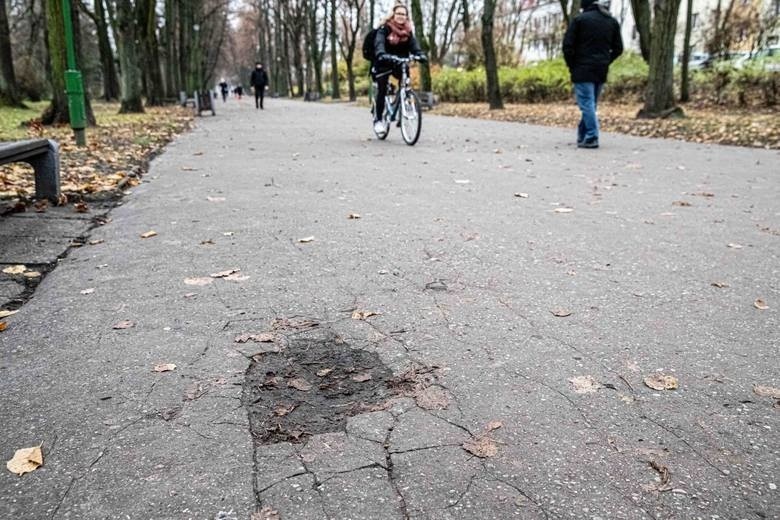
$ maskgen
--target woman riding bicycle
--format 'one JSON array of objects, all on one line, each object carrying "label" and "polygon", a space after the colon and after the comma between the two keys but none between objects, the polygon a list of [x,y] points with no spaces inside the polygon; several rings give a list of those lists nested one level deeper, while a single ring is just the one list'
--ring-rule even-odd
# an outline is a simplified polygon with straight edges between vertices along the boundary
[{"label": "woman riding bicycle", "polygon": [[385,131],[382,115],[385,108],[385,99],[387,92],[390,73],[400,80],[401,72],[398,63],[394,61],[394,57],[407,58],[412,54],[420,61],[426,61],[427,57],[422,52],[412,32],[412,27],[408,17],[408,8],[402,4],[396,4],[393,8],[391,13],[377,31],[374,43],[374,53],[375,59],[372,65],[371,74],[377,85],[375,102],[374,125],[375,131],[379,133]]}]

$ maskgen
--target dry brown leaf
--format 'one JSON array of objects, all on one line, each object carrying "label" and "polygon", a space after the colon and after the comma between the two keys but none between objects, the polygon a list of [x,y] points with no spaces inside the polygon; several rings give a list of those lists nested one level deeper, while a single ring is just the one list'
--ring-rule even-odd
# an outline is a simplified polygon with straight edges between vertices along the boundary
[{"label": "dry brown leaf", "polygon": [[223,202],[227,199],[224,197],[217,197],[207,196],[207,201],[212,202]]},{"label": "dry brown leaf", "polygon": [[191,278],[185,278],[184,281],[185,284],[190,285],[202,286],[210,284],[213,282],[213,278],[200,277],[195,277]]},{"label": "dry brown leaf", "polygon": [[691,207],[692,205],[690,202],[681,200],[677,200],[679,201],[673,201],[672,205],[674,206],[683,207]]},{"label": "dry brown leaf", "polygon": [[104,239],[93,239],[95,240],[91,240],[87,243],[90,245],[97,245],[103,243],[104,243]]},{"label": "dry brown leaf", "polygon": [[372,311],[370,311],[354,310],[351,316],[353,320],[365,320],[369,317],[378,315],[380,314]]},{"label": "dry brown leaf", "polygon": [[12,472],[20,476],[26,473],[34,471],[43,464],[43,456],[41,446],[38,446],[29,448],[18,449],[11,460],[7,461],[7,469]]},{"label": "dry brown leaf", "polygon": [[357,213],[351,213],[348,215],[348,219],[354,220],[362,218],[361,217],[361,215]]},{"label": "dry brown leaf", "polygon": [[271,507],[265,506],[260,511],[252,513],[250,520],[282,520],[277,510],[273,510]]},{"label": "dry brown leaf", "polygon": [[183,171],[197,171],[197,168],[196,168],[189,166],[182,166],[181,169]]},{"label": "dry brown leaf", "polygon": [[297,241],[300,243],[308,243],[313,241],[314,240],[314,236],[310,236],[302,238],[301,238]]},{"label": "dry brown leaf", "polygon": [[8,323],[6,322],[0,321],[0,332],[1,332],[7,329]]},{"label": "dry brown leaf", "polygon": [[476,456],[482,458],[486,458],[494,456],[497,454],[498,450],[497,444],[491,438],[484,436],[470,438],[462,444],[463,449]]},{"label": "dry brown leaf", "polygon": [[224,280],[230,281],[237,282],[248,280],[250,276],[237,273],[234,273],[224,277]]},{"label": "dry brown leaf", "polygon": [[211,239],[205,239],[200,242],[200,245],[213,245],[216,243]]},{"label": "dry brown leaf", "polygon": [[740,249],[744,247],[743,246],[739,244],[735,243],[730,243],[726,245],[728,246],[727,247],[736,249]]},{"label": "dry brown leaf", "polygon": [[219,272],[210,274],[210,277],[215,278],[225,278],[234,274],[240,272],[240,269],[230,269],[223,271]]},{"label": "dry brown leaf", "polygon": [[28,268],[24,265],[19,264],[4,268],[2,271],[3,273],[8,274],[14,275],[15,274],[20,274],[24,273],[27,269]]},{"label": "dry brown leaf", "polygon": [[132,321],[128,320],[123,320],[113,325],[113,329],[127,329],[132,327],[136,324]]},{"label": "dry brown leaf", "polygon": [[177,365],[176,365],[172,363],[165,363],[163,364],[158,364],[154,366],[153,371],[156,372],[167,372],[172,371],[176,369]]},{"label": "dry brown leaf", "polygon": [[288,387],[294,388],[300,391],[308,391],[312,389],[312,385],[302,378],[296,378],[288,381]]},{"label": "dry brown leaf", "polygon": [[26,278],[37,278],[41,276],[41,273],[37,271],[27,271],[22,275]]},{"label": "dry brown leaf", "polygon": [[777,388],[764,385],[754,385],[753,391],[756,395],[764,397],[770,397],[776,399],[780,399],[780,388]]},{"label": "dry brown leaf", "polygon": [[667,466],[661,464],[653,460],[647,461],[651,467],[660,475],[661,481],[657,488],[658,491],[667,491],[672,488],[667,485],[671,480],[671,475],[669,470]]},{"label": "dry brown leaf", "polygon": [[277,406],[273,409],[273,413],[277,416],[284,416],[292,412],[292,411],[298,406],[294,404],[286,407],[282,405]]},{"label": "dry brown leaf", "polygon": [[140,237],[144,239],[153,237],[157,235],[157,232],[153,230],[151,230],[141,234]]},{"label": "dry brown leaf", "polygon": [[184,400],[189,401],[195,400],[205,394],[201,382],[194,381],[189,385],[185,391]]},{"label": "dry brown leaf", "polygon": [[728,284],[724,282],[714,282],[710,284],[712,285],[711,286],[718,288],[726,288],[730,287],[729,284]]},{"label": "dry brown leaf", "polygon": [[19,311],[17,310],[0,310],[0,319],[3,318],[10,316],[17,313]]},{"label": "dry brown leaf", "polygon": [[515,194],[514,192],[514,197],[523,198],[527,198],[529,197],[528,193],[520,192],[516,192]]},{"label": "dry brown leaf", "polygon": [[358,374],[352,377],[351,379],[356,382],[364,382],[368,381],[372,379],[372,375],[368,372],[363,372],[365,373]]},{"label": "dry brown leaf", "polygon": [[237,343],[245,343],[249,341],[260,342],[260,343],[267,342],[274,342],[276,338],[275,334],[265,332],[264,333],[254,334],[243,334],[236,336],[234,341]]},{"label": "dry brown leaf", "polygon": [[575,392],[580,394],[593,393],[604,386],[592,376],[588,375],[578,376],[568,379],[572,385]]},{"label": "dry brown leaf", "polygon": [[89,212],[89,208],[87,204],[82,202],[80,202],[74,204],[74,211],[78,213],[84,213]]},{"label": "dry brown leaf", "polygon": [[325,368],[327,369],[322,369],[316,372],[316,375],[320,377],[324,377],[326,376],[333,371],[333,368]]},{"label": "dry brown leaf", "polygon": [[645,385],[655,390],[661,391],[662,390],[672,390],[678,388],[678,380],[674,376],[657,373],[649,376],[645,377],[643,381]]},{"label": "dry brown leaf", "polygon": [[488,423],[486,427],[487,431],[492,431],[500,428],[503,426],[503,422],[498,420],[493,420]]},{"label": "dry brown leaf", "polygon": [[759,298],[754,301],[754,307],[760,310],[767,310],[770,308],[769,307],[764,300]]},{"label": "dry brown leaf", "polygon": [[429,386],[415,393],[414,397],[417,405],[421,408],[427,410],[442,410],[447,409],[451,401],[450,393],[438,386]]},{"label": "dry brown leaf", "polygon": [[572,312],[566,309],[561,308],[557,308],[550,311],[554,316],[559,317],[566,317],[571,316]]}]

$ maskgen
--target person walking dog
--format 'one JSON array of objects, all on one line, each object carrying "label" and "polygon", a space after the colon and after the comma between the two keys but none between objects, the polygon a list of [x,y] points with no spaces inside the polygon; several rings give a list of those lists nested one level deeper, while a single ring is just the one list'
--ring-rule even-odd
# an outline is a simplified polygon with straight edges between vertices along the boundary
[{"label": "person walking dog", "polygon": [[577,130],[577,147],[582,148],[599,148],[599,123],[597,113],[598,98],[606,81],[610,64],[622,54],[623,46],[619,23],[609,12],[608,8],[594,0],[581,0],[582,12],[572,20],[565,34],[563,42],[563,53],[573,83],[576,100],[582,115]]}]

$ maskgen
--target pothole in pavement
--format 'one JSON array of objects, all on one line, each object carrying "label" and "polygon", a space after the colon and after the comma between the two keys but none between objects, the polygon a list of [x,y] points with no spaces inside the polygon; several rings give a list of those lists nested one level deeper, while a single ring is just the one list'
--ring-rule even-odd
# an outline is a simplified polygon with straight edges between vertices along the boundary
[{"label": "pothole in pavement", "polygon": [[392,373],[381,361],[376,353],[353,348],[335,335],[291,338],[280,352],[270,352],[254,356],[246,375],[242,399],[248,411],[252,435],[260,444],[271,444],[284,441],[299,442],[312,435],[345,430],[347,417],[378,408],[393,394],[388,384],[392,378]]}]

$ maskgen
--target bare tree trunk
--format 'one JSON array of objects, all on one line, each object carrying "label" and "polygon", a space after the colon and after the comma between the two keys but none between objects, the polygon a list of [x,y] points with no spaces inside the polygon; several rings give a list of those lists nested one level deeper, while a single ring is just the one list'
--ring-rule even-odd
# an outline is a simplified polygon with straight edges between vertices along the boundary
[{"label": "bare tree trunk", "polygon": [[119,98],[120,92],[119,83],[113,51],[110,42],[103,0],[95,0],[94,5],[98,39],[103,76],[103,97],[107,100],[114,100]]},{"label": "bare tree trunk", "polygon": [[690,43],[692,28],[692,0],[687,0],[687,10],[685,30],[681,69],[681,85],[680,102],[687,102],[690,100],[689,85],[689,78],[690,74],[689,70],[690,50]]},{"label": "bare tree trunk", "polygon": [[631,4],[634,15],[637,31],[639,34],[641,55],[646,62],[650,62],[651,45],[652,43],[651,24],[652,20],[649,0],[631,0]]},{"label": "bare tree trunk", "polygon": [[331,95],[333,99],[340,99],[340,90],[338,68],[338,58],[336,48],[337,31],[336,16],[336,0],[330,0],[331,9],[330,10],[330,40],[331,74]]},{"label": "bare tree trunk", "polygon": [[308,17],[309,25],[309,42],[311,65],[314,78],[314,87],[319,95],[323,92],[322,75],[322,54],[320,50],[317,32],[317,4],[316,0],[311,0],[309,7]]},{"label": "bare tree trunk", "polygon": [[[429,42],[426,37],[424,29],[424,24],[420,0],[411,0],[411,8],[415,29],[416,38],[422,50],[427,54],[431,55]],[[420,73],[421,91],[429,93],[432,89],[432,83],[429,63],[420,63]]]},{"label": "bare tree trunk", "polygon": [[5,0],[0,0],[0,106],[6,106],[25,107],[17,83],[13,63],[9,26],[8,21]]},{"label": "bare tree trunk", "polygon": [[60,0],[46,0],[46,11],[48,39],[48,49],[50,58],[52,91],[52,100],[41,116],[42,123],[46,125],[53,124],[67,124],[69,120],[69,113],[65,89],[64,75],[66,64],[65,38],[62,5]]},{"label": "bare tree trunk", "polygon": [[176,28],[178,10],[174,7],[175,0],[165,0],[164,9],[165,22],[164,31],[164,73],[166,96],[174,98],[178,96],[178,92],[181,88],[181,83],[179,74],[178,59],[177,33]]},{"label": "bare tree trunk", "polygon": [[160,64],[159,45],[157,34],[157,25],[156,0],[136,0],[139,4],[138,15],[139,13],[138,26],[142,33],[140,40],[144,51],[143,64],[143,73],[146,78],[146,102],[149,107],[162,104],[165,93]]},{"label": "bare tree trunk", "polygon": [[495,53],[493,34],[494,24],[494,13],[497,0],[485,0],[483,11],[481,37],[484,54],[487,89],[487,93],[490,109],[503,109],[503,104],[499,85],[496,54]]},{"label": "bare tree trunk", "polygon": [[122,74],[122,93],[120,109],[119,113],[143,113],[141,71],[139,64],[137,41],[137,17],[131,0],[117,0],[116,7],[116,21],[119,38],[117,44]]},{"label": "bare tree trunk", "polygon": [[674,43],[680,0],[656,0],[654,5],[653,38],[650,57],[648,82],[644,106],[640,111],[637,117],[648,118],[682,116],[682,110],[675,105],[674,93],[673,74]]}]

